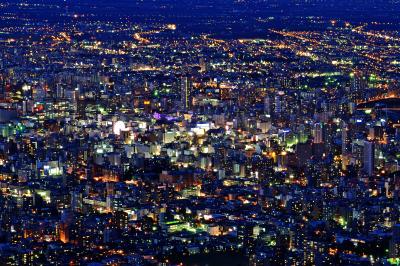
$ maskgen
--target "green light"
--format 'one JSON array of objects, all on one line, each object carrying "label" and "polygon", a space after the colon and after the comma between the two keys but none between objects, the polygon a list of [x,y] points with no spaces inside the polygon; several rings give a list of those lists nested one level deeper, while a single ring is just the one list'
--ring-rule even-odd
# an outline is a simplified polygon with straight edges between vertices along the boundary
[{"label": "green light", "polygon": [[388,261],[390,264],[395,265],[400,265],[400,258],[389,258]]},{"label": "green light", "polygon": [[22,132],[24,132],[26,127],[22,124],[18,123],[17,127],[16,125],[16,130],[21,133]]},{"label": "green light", "polygon": [[338,222],[343,228],[346,228],[347,226],[347,222],[343,217],[339,217]]},{"label": "green light", "polygon": [[106,115],[107,113],[107,112],[104,107],[99,106],[98,109],[98,110],[102,115]]},{"label": "green light", "polygon": [[169,221],[164,224],[168,225],[172,225],[182,223],[179,221]]}]

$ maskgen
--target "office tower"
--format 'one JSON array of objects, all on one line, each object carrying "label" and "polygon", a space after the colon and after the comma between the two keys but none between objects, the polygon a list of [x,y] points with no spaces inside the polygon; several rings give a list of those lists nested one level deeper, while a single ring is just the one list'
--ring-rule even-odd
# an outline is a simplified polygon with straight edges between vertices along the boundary
[{"label": "office tower", "polygon": [[270,115],[271,111],[271,100],[269,96],[266,96],[264,99],[264,111],[265,115]]},{"label": "office tower", "polygon": [[321,123],[317,123],[314,125],[313,136],[314,140],[313,141],[314,144],[319,144],[323,143],[323,125]]},{"label": "office tower", "polygon": [[375,150],[374,143],[369,141],[364,141],[363,156],[363,169],[364,173],[368,175],[368,176],[372,176],[374,172],[375,162],[374,158],[374,154]]},{"label": "office tower", "polygon": [[367,86],[366,81],[362,74],[363,73],[357,72],[351,76],[351,88],[350,86],[351,92],[351,97],[350,97],[353,101],[362,98],[363,93],[365,90]]},{"label": "office tower", "polygon": [[68,243],[70,241],[69,228],[67,224],[62,222],[59,225],[59,237],[60,241],[64,243]]},{"label": "office tower", "polygon": [[199,63],[201,73],[202,72],[206,72],[207,70],[207,63],[204,58],[200,58]]},{"label": "office tower", "polygon": [[275,94],[274,101],[274,115],[277,117],[282,117],[287,115],[288,107],[288,97],[285,93],[284,91],[279,91]]},{"label": "office tower", "polygon": [[61,84],[57,84],[56,89],[56,97],[57,99],[61,99],[65,97],[65,89],[63,85]]},{"label": "office tower", "polygon": [[342,155],[343,155],[347,154],[348,150],[347,148],[348,142],[348,129],[347,125],[343,120],[341,127],[342,128],[341,131],[341,149]]},{"label": "office tower", "polygon": [[393,226],[392,234],[392,238],[390,242],[389,249],[389,257],[392,258],[396,258],[400,257],[400,224],[397,224]]},{"label": "office tower", "polygon": [[189,110],[192,106],[192,84],[189,78],[190,77],[184,76],[186,77],[182,77],[180,86],[181,94],[181,108],[185,111]]}]

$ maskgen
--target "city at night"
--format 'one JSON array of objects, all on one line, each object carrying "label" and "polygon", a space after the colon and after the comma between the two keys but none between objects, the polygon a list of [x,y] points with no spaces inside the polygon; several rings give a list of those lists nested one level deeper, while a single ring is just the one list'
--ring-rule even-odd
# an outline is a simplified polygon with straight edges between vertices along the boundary
[{"label": "city at night", "polygon": [[0,0],[0,265],[133,266],[226,266],[400,265],[400,0]]}]

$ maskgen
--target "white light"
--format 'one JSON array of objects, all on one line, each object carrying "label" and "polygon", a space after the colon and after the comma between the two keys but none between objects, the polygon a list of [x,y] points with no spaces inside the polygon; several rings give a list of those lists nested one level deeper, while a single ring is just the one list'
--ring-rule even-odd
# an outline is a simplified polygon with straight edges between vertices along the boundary
[{"label": "white light", "polygon": [[121,131],[124,130],[125,130],[125,125],[123,121],[118,121],[114,123],[113,129],[113,133],[117,135],[120,135]]},{"label": "white light", "polygon": [[29,91],[31,88],[29,85],[25,84],[22,86],[22,90],[25,91]]}]

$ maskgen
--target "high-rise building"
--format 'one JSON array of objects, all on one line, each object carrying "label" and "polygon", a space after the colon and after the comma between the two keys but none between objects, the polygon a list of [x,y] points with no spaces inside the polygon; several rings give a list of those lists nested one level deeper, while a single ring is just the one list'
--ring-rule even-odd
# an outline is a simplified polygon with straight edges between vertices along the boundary
[{"label": "high-rise building", "polygon": [[265,115],[270,115],[271,113],[271,100],[269,96],[266,96],[264,99],[264,111]]},{"label": "high-rise building", "polygon": [[181,102],[183,110],[185,110],[185,111],[191,108],[192,106],[192,84],[190,79],[186,76],[185,76],[183,77],[182,77],[180,86],[181,94]]},{"label": "high-rise building", "polygon": [[199,63],[201,73],[202,72],[207,72],[207,63],[205,59],[204,58],[200,58]]},{"label": "high-rise building", "polygon": [[318,144],[324,143],[323,142],[323,125],[321,123],[317,123],[314,125],[313,136],[313,143]]},{"label": "high-rise building", "polygon": [[351,88],[350,86],[351,91],[350,95],[353,101],[354,100],[358,100],[363,97],[362,96],[364,91],[367,86],[366,81],[362,74],[363,73],[356,73],[351,76]]},{"label": "high-rise building", "polygon": [[368,176],[372,176],[374,172],[375,165],[375,161],[374,156],[375,150],[374,143],[369,141],[364,141],[363,154],[363,169],[364,173],[368,175]]},{"label": "high-rise building", "polygon": [[396,258],[400,257],[400,224],[397,224],[393,226],[392,237],[389,248],[389,257],[392,258]]},{"label": "high-rise building", "polygon": [[288,110],[288,97],[285,93],[284,91],[278,91],[275,95],[274,102],[274,106],[273,104],[274,110],[274,115],[277,117],[282,117],[287,115],[286,111]]},{"label": "high-rise building", "polygon": [[341,149],[342,155],[343,155],[347,154],[348,150],[348,129],[347,125],[343,120],[341,127]]}]

